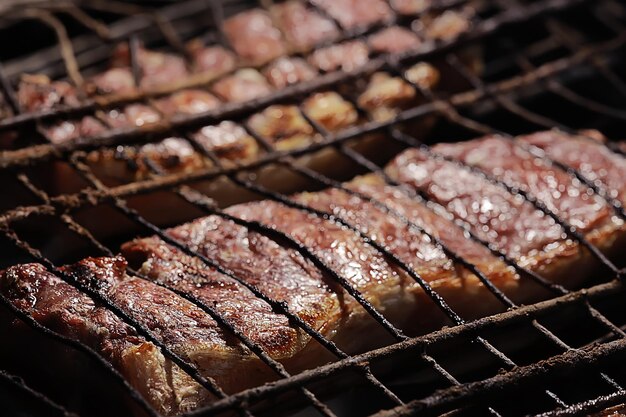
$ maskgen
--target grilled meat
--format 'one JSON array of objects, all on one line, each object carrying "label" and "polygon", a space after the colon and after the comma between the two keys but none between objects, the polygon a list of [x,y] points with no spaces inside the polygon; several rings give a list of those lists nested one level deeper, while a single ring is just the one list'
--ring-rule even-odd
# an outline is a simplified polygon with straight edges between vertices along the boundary
[{"label": "grilled meat", "polygon": [[247,161],[258,155],[258,146],[256,141],[240,126],[230,121],[223,121],[217,125],[204,127],[197,132],[194,136],[197,142],[206,149],[214,153],[220,158],[236,161]]},{"label": "grilled meat", "polygon": [[[587,135],[597,140],[597,142],[581,138],[573,138],[560,134],[556,131],[549,131],[526,136],[520,139],[524,142],[542,149],[549,158],[574,168],[580,172],[591,181],[598,183],[613,193],[609,196],[625,203],[626,197],[624,187],[624,178],[626,178],[626,168],[621,161],[623,157],[607,149],[603,144],[605,138],[597,132],[588,132]],[[626,142],[621,142],[622,148],[626,150]]]},{"label": "grilled meat", "polygon": [[178,114],[195,114],[205,112],[217,108],[221,102],[213,95],[203,90],[195,89],[181,91],[163,99],[156,101],[155,105],[162,114],[169,117]]},{"label": "grilled meat", "polygon": [[314,129],[304,118],[296,106],[273,105],[269,107],[262,112],[256,114],[249,119],[249,126],[265,139],[269,141],[278,149],[292,149],[308,145],[316,140],[320,140],[320,135],[315,133]]},{"label": "grilled meat", "polygon": [[318,45],[335,39],[339,36],[339,32],[333,21],[306,7],[304,3],[298,0],[288,0],[286,2],[274,5],[270,9],[285,37],[295,51],[306,52]]},{"label": "grilled meat", "polygon": [[287,50],[283,40],[280,30],[274,26],[268,13],[259,9],[253,9],[238,14],[226,20],[224,24],[224,30],[233,48],[242,59],[250,64],[255,66],[264,64],[275,58],[285,54]]},{"label": "grilled meat", "polygon": [[432,0],[391,0],[390,3],[393,9],[400,14],[409,15],[417,14],[423,12],[429,8],[432,4]]},{"label": "grilled meat", "polygon": [[365,64],[368,59],[368,49],[364,42],[355,40],[341,43],[316,50],[309,57],[309,62],[314,66],[325,72],[334,71],[338,69],[345,71],[351,71]]},{"label": "grilled meat", "polygon": [[233,53],[220,46],[211,46],[205,47],[199,40],[195,40],[189,43],[187,47],[193,57],[194,67],[195,71],[201,73],[215,75],[215,76],[223,74],[233,70],[236,66],[236,58]]},{"label": "grilled meat", "polygon": [[80,103],[76,90],[71,84],[65,81],[53,81],[48,77],[44,75],[22,75],[17,94],[18,104],[23,111],[29,112],[47,110],[60,105],[70,107],[79,105]]},{"label": "grilled meat", "polygon": [[373,74],[365,91],[359,96],[358,101],[359,106],[368,112],[374,120],[381,121],[393,118],[396,114],[402,110],[417,104],[416,95],[414,88],[399,77],[393,77],[387,73],[380,72]]},{"label": "grilled meat", "polygon": [[[294,200],[340,217],[381,244],[428,283],[464,318],[469,319],[506,309],[470,269],[455,263],[431,237],[406,222],[419,226],[478,269],[516,303],[529,303],[546,295],[546,291],[525,276],[520,276],[482,245],[466,236],[456,221],[464,222],[474,233],[527,268],[571,289],[592,275],[598,264],[591,255],[548,215],[483,175],[458,164],[458,160],[481,169],[501,180],[527,190],[574,226],[608,256],[623,252],[626,242],[626,227],[605,201],[590,193],[586,186],[506,139],[490,137],[469,142],[434,146],[432,154],[416,148],[404,152],[386,167],[387,174],[404,186],[392,187],[373,174],[357,178],[345,186],[375,200],[368,200],[337,189],[297,194]],[[148,281],[126,275],[122,258],[88,259],[65,269],[77,279],[113,300],[118,306],[154,331],[158,338],[222,385],[230,393],[275,377],[267,367],[197,307],[154,283],[163,284],[191,295],[211,306],[293,373],[327,360],[319,346],[233,279],[153,236],[123,244],[122,254]],[[167,234],[273,298],[286,303],[290,310],[350,354],[390,341],[385,331],[327,274],[284,242],[279,242],[218,216],[210,216],[167,230]],[[139,337],[111,313],[34,264],[11,267],[0,277],[0,289],[14,304],[45,324],[88,343],[104,353],[160,411],[169,414],[189,410],[213,400],[202,388],[164,358],[156,347]],[[226,208],[229,215],[266,224],[306,247],[353,286],[390,321],[411,336],[449,323],[414,280],[396,263],[377,251],[357,234],[329,218],[319,217],[274,201],[259,201]],[[613,184],[623,202],[626,188],[621,172],[626,166],[624,159],[613,159],[601,145],[585,142],[585,154],[570,162],[588,164],[588,172],[603,178],[602,184]],[[576,144],[583,139],[556,132],[546,132],[517,139],[521,144],[541,140],[543,148]],[[406,189],[423,192],[432,202],[426,205]],[[375,202],[386,203],[391,213]]]},{"label": "grilled meat", "polygon": [[392,18],[392,12],[387,3],[382,0],[313,0],[313,3],[325,10],[330,15],[345,29],[361,29],[379,23],[389,22]]},{"label": "grilled meat", "polygon": [[373,51],[381,53],[398,53],[417,48],[421,45],[421,39],[413,32],[398,26],[394,26],[382,30],[370,36],[368,40],[370,47]]},{"label": "grilled meat", "polygon": [[317,76],[317,72],[301,58],[279,58],[271,64],[267,66],[263,72],[263,74],[272,86],[278,89],[284,88],[289,85],[313,79]]},{"label": "grilled meat", "polygon": [[243,102],[267,95],[273,90],[265,78],[257,70],[250,68],[246,68],[237,71],[232,75],[226,77],[213,84],[212,91],[227,101],[234,102]]}]

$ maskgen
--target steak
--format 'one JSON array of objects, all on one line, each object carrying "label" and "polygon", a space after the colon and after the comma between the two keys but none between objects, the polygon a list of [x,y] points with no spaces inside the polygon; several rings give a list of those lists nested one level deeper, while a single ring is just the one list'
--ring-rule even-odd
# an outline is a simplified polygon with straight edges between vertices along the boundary
[{"label": "steak", "polygon": [[[372,173],[344,184],[358,195],[337,188],[293,195],[293,200],[341,218],[379,244],[401,262],[394,260],[367,243],[358,233],[328,217],[322,217],[270,200],[230,206],[225,212],[240,219],[260,222],[288,236],[290,240],[308,247],[315,259],[298,251],[287,241],[275,241],[266,235],[214,214],[167,230],[168,235],[276,301],[284,302],[288,309],[348,353],[362,352],[394,340],[334,278],[326,266],[343,278],[392,323],[410,336],[451,324],[400,264],[405,263],[434,288],[460,316],[468,320],[507,309],[480,281],[477,270],[516,303],[529,303],[548,296],[546,290],[515,270],[481,244],[467,236],[461,224],[524,267],[572,290],[596,274],[599,262],[555,220],[518,195],[510,193],[502,183],[527,191],[568,222],[609,257],[622,253],[626,245],[626,227],[607,202],[590,191],[587,186],[518,145],[533,143],[573,165],[585,165],[586,174],[598,179],[599,186],[610,188],[618,199],[625,202],[626,188],[622,175],[626,160],[617,158],[598,142],[553,131],[512,139],[489,137],[461,143],[437,145],[431,150],[407,149],[386,167],[386,173],[402,185],[390,186]],[[197,365],[203,374],[214,379],[229,394],[275,378],[273,372],[201,309],[163,286],[191,295],[218,311],[225,319],[293,373],[331,359],[317,343],[234,278],[154,236],[137,239],[122,245],[123,257],[86,259],[64,269],[85,285],[111,299],[120,308],[153,331],[157,338],[177,353]],[[93,346],[118,367],[156,408],[167,415],[191,410],[214,400],[203,388],[164,357],[156,346],[142,338],[105,308],[36,264],[12,266],[0,276],[0,289],[15,305],[46,325]],[[450,250],[475,267],[476,271],[447,256]],[[141,279],[126,272],[126,261],[140,272]],[[471,165],[498,179],[500,183],[465,166]],[[413,194],[417,191],[429,200],[428,204]],[[576,145],[586,152],[569,152]]]}]

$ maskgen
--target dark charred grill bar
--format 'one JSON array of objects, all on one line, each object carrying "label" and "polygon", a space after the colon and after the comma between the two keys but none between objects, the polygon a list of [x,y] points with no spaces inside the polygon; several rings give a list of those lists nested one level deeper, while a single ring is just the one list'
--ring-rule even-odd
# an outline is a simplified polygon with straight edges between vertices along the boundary
[{"label": "dark charred grill bar", "polygon": [[0,397],[7,416],[337,416],[482,415],[501,416],[622,415],[626,398],[625,334],[626,166],[624,137],[626,6],[621,1],[541,0],[456,1],[388,0],[187,1],[169,4],[88,1],[56,3],[37,1],[0,6],[0,33],[8,40],[29,34],[28,48],[1,47],[0,156],[0,260]]}]

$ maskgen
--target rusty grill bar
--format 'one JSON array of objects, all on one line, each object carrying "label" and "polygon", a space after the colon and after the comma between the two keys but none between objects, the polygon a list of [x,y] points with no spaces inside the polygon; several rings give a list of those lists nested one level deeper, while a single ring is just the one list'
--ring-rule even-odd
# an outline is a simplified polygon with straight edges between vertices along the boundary
[{"label": "rusty grill bar", "polygon": [[[175,117],[145,129],[135,128],[113,130],[97,137],[81,138],[66,145],[41,144],[0,153],[0,168],[16,172],[16,178],[42,203],[7,210],[0,215],[0,230],[12,242],[64,280],[106,306],[218,398],[216,402],[189,415],[217,415],[228,409],[243,415],[254,415],[253,403],[294,389],[322,415],[335,417],[335,413],[306,386],[313,381],[328,380],[343,370],[355,370],[387,398],[389,411],[380,411],[379,416],[441,412],[492,398],[494,393],[513,385],[541,381],[560,372],[593,367],[596,363],[626,350],[626,333],[591,304],[605,297],[621,293],[625,270],[611,262],[573,227],[528,192],[493,177],[477,168],[436,154],[424,143],[397,130],[398,125],[430,114],[440,115],[450,124],[478,134],[500,134],[513,140],[513,136],[460,113],[489,102],[533,124],[575,132],[574,128],[523,107],[509,97],[537,84],[580,107],[608,118],[625,120],[620,110],[575,94],[559,78],[576,68],[591,64],[617,91],[624,91],[621,80],[601,58],[622,50],[626,40],[626,27],[617,19],[599,15],[598,10],[607,5],[626,14],[625,6],[610,0],[589,6],[584,1],[546,0],[527,3],[503,0],[497,14],[477,23],[472,30],[450,42],[425,44],[421,49],[407,54],[375,57],[356,71],[329,73],[246,103],[222,105],[221,109],[191,116]],[[240,283],[313,338],[337,358],[335,362],[292,375],[225,317],[193,296],[159,283],[201,308],[278,374],[278,381],[228,396],[211,379],[203,377],[195,366],[178,355],[147,329],[107,298],[81,285],[15,232],[12,223],[39,215],[58,217],[73,232],[90,243],[107,256],[113,252],[72,217],[72,210],[108,203],[130,220],[186,253]],[[427,195],[407,189],[391,180],[377,165],[345,144],[372,132],[382,132],[399,144],[422,148],[433,158],[444,158],[523,198],[558,223],[569,237],[584,246],[611,272],[611,282],[572,292],[546,281],[472,233],[468,225],[456,220],[459,228],[513,268],[525,279],[530,279],[553,291],[555,298],[528,306],[517,306],[475,266],[446,247],[440,240],[378,200],[349,189],[336,180],[297,164],[295,158],[329,147],[424,204],[432,204]],[[248,126],[244,126],[268,153],[257,160],[234,167],[224,167],[212,152],[194,143],[213,164],[192,173],[170,174],[160,172],[156,164],[150,163],[152,178],[107,188],[83,161],[86,150],[101,146],[154,140],[180,132],[192,143],[191,129],[225,119],[250,114],[273,104],[344,83],[381,69],[400,77],[427,100],[385,122],[370,121],[333,133],[313,121],[300,104],[299,110],[323,140],[304,149],[277,152],[268,141]],[[126,204],[125,198],[161,190],[173,191],[184,201],[293,248],[340,284],[367,312],[397,340],[395,344],[358,355],[348,355],[291,311],[286,303],[275,300],[227,269],[175,239]],[[439,308],[451,319],[455,326],[413,338],[407,337],[378,311],[334,269],[290,235],[262,223],[241,219],[225,213],[210,199],[187,185],[224,176],[240,187],[277,202],[339,224],[357,233],[363,240],[412,277]],[[433,240],[453,261],[471,270],[509,311],[466,323],[418,273],[370,236],[341,217],[303,205],[241,176],[255,169],[276,163],[326,187],[333,187],[368,202]],[[502,31],[511,25],[539,19],[546,23],[559,46],[564,45],[572,54],[534,67],[525,51],[515,53],[517,75],[487,85],[463,66],[456,51]],[[404,403],[389,387],[375,376],[370,368],[371,361],[418,349],[419,359],[451,385],[425,398]],[[3,94],[14,115],[0,121],[0,130],[8,131],[59,118],[81,115],[129,102],[146,102],[188,86],[206,86],[214,80],[198,80],[167,90],[142,92],[124,97],[85,100],[77,107],[22,114],[5,71],[0,71]],[[459,382],[426,350],[434,345],[465,337],[475,340],[507,370],[501,374],[471,383]],[[484,330],[527,320],[539,334],[562,352],[547,360],[520,367],[479,333]],[[574,349],[539,321],[565,306],[581,304],[592,319],[618,339],[582,349]],[[406,63],[442,56],[472,84],[472,89],[445,98],[408,80],[403,70]],[[558,13],[577,7],[589,7],[606,26],[616,30],[611,40],[578,48],[567,42],[568,36],[554,28]],[[88,188],[71,195],[51,196],[33,182],[21,168],[59,157],[88,182]],[[158,415],[107,361],[86,345],[49,330],[13,306],[3,295],[0,302],[23,322],[46,335],[86,354],[106,369],[149,416]],[[545,415],[576,415],[625,401],[625,390],[606,371],[597,371],[612,394],[569,405],[555,391],[544,389],[555,408]],[[580,181],[609,203],[618,217],[626,219],[623,207],[610,193],[575,170],[539,154],[535,148],[528,151]],[[57,31],[69,77],[80,87],[82,78],[70,46],[49,11],[42,18]],[[63,416],[70,412],[1,370],[0,377],[21,387]],[[134,79],[140,79],[136,57],[138,36],[128,32]],[[175,47],[182,44],[166,22],[163,36]],[[361,38],[377,26],[343,34],[340,40]],[[203,2],[191,1],[180,7],[185,12],[206,8]],[[455,7],[464,1],[449,1],[437,6],[442,9]],[[488,401],[483,410],[493,415],[501,415]],[[211,6],[216,26],[221,26],[220,14]],[[367,113],[356,101],[346,97],[363,115]],[[219,30],[216,38],[223,42],[225,37]]]}]

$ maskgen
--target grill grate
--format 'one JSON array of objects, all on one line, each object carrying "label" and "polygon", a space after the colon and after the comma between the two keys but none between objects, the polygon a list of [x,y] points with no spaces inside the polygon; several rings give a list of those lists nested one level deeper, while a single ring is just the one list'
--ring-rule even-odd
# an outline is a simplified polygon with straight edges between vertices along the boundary
[{"label": "grill grate", "polygon": [[[471,31],[450,42],[425,44],[420,50],[400,56],[379,56],[353,72],[334,72],[243,104],[227,104],[216,110],[192,116],[179,116],[147,128],[125,128],[62,145],[43,143],[0,153],[0,168],[17,171],[17,179],[37,197],[42,203],[9,209],[0,216],[0,230],[14,244],[64,280],[106,306],[218,398],[213,404],[189,415],[216,415],[230,409],[247,416],[255,414],[254,403],[295,389],[321,416],[337,415],[306,386],[315,381],[330,380],[343,370],[356,370],[388,400],[378,410],[394,407],[377,415],[413,415],[422,411],[432,414],[478,404],[491,415],[502,415],[490,402],[501,391],[509,387],[546,381],[548,377],[585,368],[595,369],[611,394],[569,405],[553,389],[542,389],[554,408],[546,415],[573,415],[595,410],[626,400],[626,392],[615,379],[595,365],[626,350],[626,333],[591,304],[597,300],[621,293],[625,270],[611,262],[584,236],[529,192],[500,180],[473,166],[437,154],[426,144],[399,131],[397,125],[431,114],[442,116],[447,124],[480,134],[497,134],[512,139],[510,134],[461,114],[488,102],[533,124],[575,132],[573,128],[527,109],[510,97],[538,85],[588,111],[613,120],[625,120],[622,111],[579,95],[561,82],[563,76],[589,64],[618,91],[624,91],[624,84],[603,58],[617,56],[626,42],[626,27],[619,21],[626,9],[620,3],[607,0],[588,7],[583,1],[545,0],[522,4],[516,1],[501,1],[497,14],[477,23]],[[201,375],[196,366],[179,356],[148,329],[101,294],[86,288],[13,230],[13,223],[38,215],[59,217],[70,230],[81,236],[107,256],[112,252],[69,213],[99,204],[110,204],[126,217],[173,246],[244,285],[279,314],[283,314],[333,354],[337,361],[293,376],[214,308],[193,297],[161,283],[205,311],[276,372],[279,381],[227,396],[212,380]],[[432,158],[450,161],[521,197],[555,220],[569,237],[589,250],[609,271],[613,281],[571,293],[523,267],[471,231],[468,225],[456,220],[460,229],[522,275],[544,286],[556,294],[553,299],[528,306],[517,306],[474,265],[449,249],[440,240],[381,201],[349,189],[336,180],[297,164],[296,158],[330,147],[357,165],[380,176],[387,183],[425,204],[434,204],[428,196],[397,184],[375,163],[346,145],[349,141],[380,131],[401,145],[421,148]],[[206,124],[253,113],[265,107],[347,82],[378,70],[388,71],[412,86],[427,102],[399,113],[393,120],[381,122],[371,120],[333,134],[317,124],[300,105],[299,111],[324,140],[304,149],[277,152],[266,139],[246,125],[247,130],[268,152],[256,161],[233,167],[224,167],[216,156],[196,142],[195,146],[214,164],[188,174],[161,173],[156,164],[150,164],[154,177],[110,188],[103,184],[84,162],[85,150],[104,146],[155,140],[180,132],[192,143],[191,130]],[[293,248],[340,284],[397,342],[387,347],[351,357],[289,310],[288,304],[273,299],[243,279],[174,238],[127,205],[126,198],[161,190],[174,191],[182,200]],[[223,177],[254,194],[345,226],[415,280],[439,308],[451,319],[455,326],[411,339],[386,319],[344,277],[294,237],[271,226],[234,217],[224,212],[210,199],[188,186],[195,181]],[[325,187],[333,187],[364,200],[434,241],[453,261],[471,270],[509,311],[487,318],[465,322],[418,273],[370,236],[340,216],[309,207],[247,179],[241,174],[276,163]],[[510,25],[539,19],[570,54],[537,66],[532,64],[532,55],[514,52],[516,75],[488,84],[464,67],[457,51],[494,34],[503,35]],[[450,387],[406,403],[375,375],[370,367],[374,361],[414,350],[422,362],[448,381]],[[184,87],[208,85],[213,79],[196,80],[164,90],[103,99],[85,99],[78,107],[63,107],[36,113],[21,113],[6,71],[0,71],[1,86],[14,115],[0,121],[0,129],[7,131],[25,128],[37,123],[85,114],[131,102],[146,102]],[[437,344],[463,338],[475,341],[504,367],[507,372],[475,382],[460,382],[427,350]],[[479,333],[484,330],[527,320],[539,334],[562,351],[548,360],[521,367]],[[567,306],[581,304],[591,318],[618,339],[576,350],[539,322]],[[408,63],[441,56],[473,85],[471,90],[443,97],[408,80],[403,70]],[[59,157],[84,178],[90,187],[76,194],[51,196],[28,177],[26,167]],[[578,48],[561,28],[558,14],[582,5],[616,33],[608,39]],[[110,372],[149,416],[158,415],[109,363],[87,346],[48,330],[0,296],[0,302],[22,321],[47,335],[87,354]],[[537,148],[526,150],[580,181],[611,205],[616,215],[624,219],[624,208],[610,193],[575,170],[543,156]],[[79,87],[82,83],[77,55],[49,11],[38,15],[56,30],[69,76]],[[131,30],[121,30],[130,40],[131,61],[136,82],[141,77],[136,57],[139,37]],[[61,414],[67,411],[3,372],[0,376],[26,389]],[[162,23],[163,36],[175,47],[182,44],[172,25]],[[191,1],[177,10],[192,13],[205,8],[204,2]],[[343,34],[342,39],[362,38],[377,27]],[[611,19],[601,14],[604,7],[622,12]],[[445,9],[465,2],[451,1],[437,6]],[[220,13],[211,8],[217,27],[221,26]],[[216,38],[224,42],[225,36],[218,31]],[[355,100],[349,100],[363,114]]]}]

